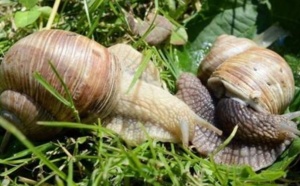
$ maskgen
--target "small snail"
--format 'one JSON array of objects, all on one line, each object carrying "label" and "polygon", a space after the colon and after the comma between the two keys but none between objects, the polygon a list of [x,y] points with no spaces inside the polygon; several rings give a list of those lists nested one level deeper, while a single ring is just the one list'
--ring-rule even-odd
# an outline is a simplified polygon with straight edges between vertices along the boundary
[{"label": "small snail", "polygon": [[290,68],[283,58],[271,50],[260,47],[250,40],[243,38],[237,38],[233,36],[223,35],[217,38],[212,47],[210,52],[201,63],[199,68],[198,75],[199,79],[192,75],[188,74],[183,74],[178,82],[178,91],[177,96],[186,102],[197,114],[216,126],[222,129],[225,135],[223,136],[218,136],[213,132],[197,126],[195,136],[192,142],[196,149],[201,153],[206,155],[212,153],[223,142],[233,129],[235,125],[238,125],[237,133],[231,143],[214,156],[216,162],[230,164],[246,164],[252,166],[256,171],[273,163],[279,155],[283,152],[290,141],[300,134],[295,123],[290,120],[299,116],[299,112],[292,113],[284,115],[280,115],[287,107],[294,95],[294,79]]},{"label": "small snail", "polygon": [[[32,34],[18,41],[6,54],[0,66],[0,114],[12,122],[27,136],[32,139],[39,140],[48,139],[60,132],[61,129],[36,125],[37,121],[51,120],[66,121],[74,121],[74,117],[71,109],[59,101],[44,88],[32,75],[36,72],[40,73],[61,95],[66,96],[66,92],[48,63],[51,62],[59,74],[69,90],[82,122],[90,123],[100,118],[107,127],[117,130],[121,121],[136,127],[142,123],[147,123],[146,131],[155,136],[158,133],[164,135],[159,138],[165,141],[181,141],[186,145],[193,137],[195,126],[204,125],[220,134],[220,131],[198,116],[182,101],[160,87],[157,70],[148,65],[145,74],[130,87],[134,77],[135,69],[138,65],[133,64],[139,56],[130,46],[120,45],[108,49],[85,37],[71,32],[59,30],[44,30]],[[132,143],[140,143],[141,138],[129,142]],[[135,139],[131,134],[124,137]],[[130,59],[129,53],[135,54]]]}]

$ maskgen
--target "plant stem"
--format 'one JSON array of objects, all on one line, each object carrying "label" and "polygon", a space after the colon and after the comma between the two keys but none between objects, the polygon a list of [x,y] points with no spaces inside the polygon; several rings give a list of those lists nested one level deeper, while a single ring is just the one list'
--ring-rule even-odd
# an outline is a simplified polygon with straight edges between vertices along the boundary
[{"label": "plant stem", "polygon": [[52,9],[51,13],[46,26],[45,29],[51,29],[52,24],[54,20],[56,14],[60,3],[60,0],[55,0],[55,2]]}]

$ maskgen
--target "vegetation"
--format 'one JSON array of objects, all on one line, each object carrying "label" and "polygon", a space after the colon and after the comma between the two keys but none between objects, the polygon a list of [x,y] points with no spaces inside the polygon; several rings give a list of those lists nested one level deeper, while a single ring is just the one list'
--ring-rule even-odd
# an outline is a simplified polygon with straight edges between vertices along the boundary
[{"label": "vegetation", "polygon": [[[226,33],[244,37],[253,38],[276,22],[289,32],[288,36],[279,39],[270,47],[285,58],[291,66],[295,75],[296,87],[300,84],[300,35],[299,31],[300,17],[296,10],[300,8],[300,1],[296,0],[285,2],[278,0],[183,0],[154,1],[148,0],[81,0],[48,1],[44,0],[0,0],[0,60],[13,43],[31,33],[46,27],[73,31],[91,38],[105,46],[110,46],[116,43],[127,42],[151,58],[161,70],[161,77],[166,83],[171,92],[175,92],[175,82],[180,72],[185,71],[196,72],[199,62],[210,48],[212,42],[219,34]],[[204,158],[192,149],[186,149],[179,144],[161,143],[150,139],[138,147],[129,147],[116,135],[101,126],[101,121],[93,125],[77,124],[64,122],[50,123],[54,126],[63,126],[69,129],[64,135],[51,141],[33,143],[28,140],[14,127],[0,118],[0,125],[11,132],[16,137],[9,142],[10,148],[0,155],[0,175],[1,185],[153,185],[265,185],[290,184],[300,182],[299,167],[300,140],[296,139],[292,144],[272,166],[255,173],[250,167],[245,166],[241,167],[220,165],[215,164],[212,157]],[[126,18],[126,13],[130,13],[136,17],[142,19],[151,11],[167,18],[174,26],[171,39],[152,47],[144,41],[146,36],[140,36],[132,33]],[[298,86],[294,101],[289,106],[289,111],[299,110],[300,104],[300,94]]]}]

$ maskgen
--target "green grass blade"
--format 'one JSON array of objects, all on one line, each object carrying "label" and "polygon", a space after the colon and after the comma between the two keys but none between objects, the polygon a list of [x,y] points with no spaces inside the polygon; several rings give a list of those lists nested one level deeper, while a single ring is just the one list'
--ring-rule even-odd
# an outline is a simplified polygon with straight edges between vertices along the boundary
[{"label": "green grass blade", "polygon": [[140,77],[144,71],[147,67],[149,62],[152,55],[152,51],[151,50],[147,50],[145,53],[145,54],[141,63],[137,69],[131,82],[129,88],[128,86],[127,94],[130,91]]},{"label": "green grass blade", "polygon": [[68,163],[68,176],[67,181],[68,185],[73,185],[73,169],[74,171],[73,165],[73,161],[71,158]]},{"label": "green grass blade", "polygon": [[22,167],[28,163],[29,162],[25,162],[23,163],[18,165],[13,167],[14,168],[9,169],[5,171],[0,174],[1,177],[5,177],[11,174],[16,171],[18,171],[18,169]]},{"label": "green grass blade", "polygon": [[60,171],[58,167],[57,167],[50,161],[49,161],[43,153],[35,148],[33,144],[17,129],[14,125],[7,121],[2,117],[0,117],[0,126],[4,128],[4,129],[8,131],[12,134],[30,150],[35,155],[49,168],[53,171],[60,177],[65,180],[67,179],[67,177],[64,172]]},{"label": "green grass blade", "polygon": [[72,95],[67,86],[63,80],[61,76],[58,72],[57,70],[51,62],[49,62],[49,64],[52,70],[55,74],[58,79],[59,79],[60,83],[63,87],[65,92],[66,92],[67,96],[68,99],[67,99],[70,104],[70,108],[72,109],[77,122],[80,122],[80,118],[78,112],[75,107],[75,104],[74,104]]},{"label": "green grass blade", "polygon": [[238,127],[238,125],[236,125],[231,133],[227,139],[213,152],[212,155],[213,156],[226,147],[231,141],[234,137],[237,131]]},{"label": "green grass blade", "polygon": [[71,109],[73,109],[72,110],[77,122],[80,122],[80,119],[79,114],[75,107],[75,105],[73,101],[72,95],[67,86],[64,82],[62,78],[54,66],[50,61],[49,64],[52,70],[55,74],[67,95],[67,99],[65,98],[51,85],[40,73],[36,72],[34,74],[34,78],[48,91],[57,99],[62,103]]},{"label": "green grass blade", "polygon": [[[26,149],[24,150],[13,154],[13,156],[9,156],[9,157],[5,159],[1,159],[0,157],[0,164],[12,163],[18,161],[20,160],[18,159],[22,159],[21,161],[24,161],[24,159],[21,158],[26,158],[27,156],[32,154],[32,152],[30,150]],[[44,151],[48,149],[54,145],[51,143],[46,143],[39,146],[34,147],[39,151]]]},{"label": "green grass blade", "polygon": [[83,0],[84,8],[86,14],[87,20],[89,27],[91,27],[92,23],[91,24],[91,19],[89,11],[88,4],[87,0]]},{"label": "green grass blade", "polygon": [[70,107],[71,107],[71,103],[60,94],[54,87],[50,85],[47,81],[40,73],[36,72],[34,74],[34,78],[45,88],[62,103],[67,106]]},{"label": "green grass blade", "polygon": [[[84,124],[73,122],[67,122],[51,121],[40,121],[38,122],[37,123],[37,124],[45,126],[54,127],[72,128],[78,129],[82,129],[95,130],[95,131],[99,130],[99,126],[98,125]],[[105,130],[110,131],[107,129],[103,128],[101,129]]]}]

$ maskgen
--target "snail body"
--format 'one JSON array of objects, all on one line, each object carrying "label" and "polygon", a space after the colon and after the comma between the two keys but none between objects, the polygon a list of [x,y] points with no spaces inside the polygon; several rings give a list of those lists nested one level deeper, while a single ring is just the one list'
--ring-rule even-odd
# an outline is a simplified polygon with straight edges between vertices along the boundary
[{"label": "snail body", "polygon": [[[133,80],[132,68],[124,61],[120,61],[111,51],[99,44],[83,36],[71,32],[59,30],[44,30],[32,34],[18,41],[6,54],[0,66],[0,91],[1,95],[8,91],[17,93],[29,98],[31,103],[35,106],[39,113],[37,118],[32,119],[30,123],[19,122],[24,126],[15,125],[30,138],[34,139],[37,136],[43,136],[43,139],[48,139],[60,130],[56,130],[52,133],[45,132],[44,135],[38,135],[41,130],[48,131],[49,127],[43,127],[36,131],[36,121],[47,120],[74,121],[74,116],[71,109],[59,101],[37,82],[33,75],[36,72],[40,73],[46,80],[50,84],[56,89],[58,93],[66,97],[66,92],[48,63],[52,63],[66,85],[69,91],[82,122],[90,123],[96,121],[99,117],[105,123],[107,118],[121,117],[127,119],[127,121],[155,123],[156,127],[168,134],[166,137],[160,137],[167,141],[171,138],[176,141],[182,141],[186,144],[193,137],[194,129],[194,125],[206,125],[213,129],[207,122],[198,116],[183,102],[162,88],[157,83],[152,83],[147,80],[148,76],[139,78],[130,90],[129,89]],[[21,105],[12,105],[1,103],[0,104],[2,115],[8,118],[19,118],[18,114],[23,111],[16,111]],[[155,75],[150,75],[150,79],[155,79]],[[51,116],[45,119],[44,115]],[[13,116],[8,116],[10,111]],[[30,128],[30,132],[26,130]],[[28,128],[24,130],[21,128]]]},{"label": "snail body", "polygon": [[[179,80],[178,85],[179,91],[178,95],[182,99],[199,115],[224,131],[225,136],[218,136],[213,133],[201,127],[197,127],[194,139],[192,143],[201,154],[208,154],[213,153],[217,146],[224,142],[235,126],[238,125],[238,129],[232,142],[225,148],[215,155],[215,160],[220,163],[233,164],[247,164],[252,166],[256,171],[273,163],[290,142],[293,139],[300,134],[295,123],[290,120],[293,118],[299,116],[299,112],[288,115],[280,115],[286,109],[293,97],[294,93],[294,81],[291,69],[281,56],[270,50],[257,46],[253,41],[243,38],[237,38],[233,36],[223,35],[217,38],[206,58],[201,62],[198,73],[199,81],[190,75],[182,75],[183,80]],[[201,97],[205,88],[210,93],[205,95],[211,99],[203,98],[201,104],[196,102],[189,104],[191,97]],[[213,120],[206,118],[207,111],[202,111],[203,106],[198,105],[211,105],[210,115],[214,115]],[[183,85],[191,81],[202,85]]]}]

